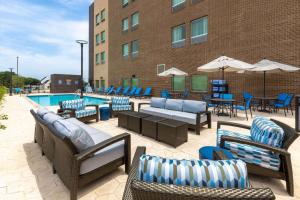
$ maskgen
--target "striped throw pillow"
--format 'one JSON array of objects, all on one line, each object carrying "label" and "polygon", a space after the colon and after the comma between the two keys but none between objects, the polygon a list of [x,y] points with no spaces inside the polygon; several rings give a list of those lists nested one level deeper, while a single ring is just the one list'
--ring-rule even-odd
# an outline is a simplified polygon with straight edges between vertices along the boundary
[{"label": "striped throw pillow", "polygon": [[158,157],[154,156],[146,155],[141,155],[140,160],[138,175],[139,180],[147,182],[152,182],[164,184],[170,184],[182,186],[204,187],[215,188],[245,188],[249,187],[248,175],[246,165],[246,163],[240,160],[222,160],[218,161],[206,160],[178,160]]}]

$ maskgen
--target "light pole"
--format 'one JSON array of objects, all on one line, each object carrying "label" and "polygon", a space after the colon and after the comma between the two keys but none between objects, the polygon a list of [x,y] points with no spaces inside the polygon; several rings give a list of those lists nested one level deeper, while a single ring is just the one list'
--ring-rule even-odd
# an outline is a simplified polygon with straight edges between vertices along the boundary
[{"label": "light pole", "polygon": [[80,44],[81,48],[81,94],[80,98],[83,98],[83,92],[84,88],[83,79],[83,45],[88,43],[87,41],[83,40],[76,40],[77,43]]},{"label": "light pole", "polygon": [[16,57],[17,61],[17,87],[19,87],[19,57],[18,56]]},{"label": "light pole", "polygon": [[12,72],[13,68],[9,68],[10,70],[10,96],[12,96]]}]

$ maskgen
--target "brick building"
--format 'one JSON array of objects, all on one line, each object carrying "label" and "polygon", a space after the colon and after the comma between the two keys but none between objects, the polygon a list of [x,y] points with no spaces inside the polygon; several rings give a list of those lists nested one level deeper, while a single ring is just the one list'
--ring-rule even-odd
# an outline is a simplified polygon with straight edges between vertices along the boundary
[{"label": "brick building", "polygon": [[59,74],[52,74],[50,80],[50,93],[73,93],[77,90],[81,88],[81,76],[79,75],[60,74]]},{"label": "brick building", "polygon": [[[171,88],[171,78],[162,78],[157,76],[157,72],[174,66],[190,74],[185,79],[178,77],[174,78],[176,89],[185,88],[192,90],[191,98],[198,98],[203,92],[210,91],[209,79],[221,79],[221,73],[209,73],[197,72],[197,67],[202,65],[222,55],[232,57],[250,63],[256,63],[264,58],[300,67],[300,0],[295,0],[159,0],[95,0],[90,9],[90,40],[91,44],[90,55],[90,82],[96,86],[103,78],[106,85],[118,85],[132,81],[142,87],[153,86],[156,96],[162,88]],[[249,74],[225,73],[225,79],[229,82],[230,92],[240,97],[243,91],[248,91],[256,95],[263,95],[263,76],[259,74]],[[282,91],[294,93],[300,93],[300,72],[295,73],[267,74],[267,95],[274,95]],[[97,35],[104,30],[107,32],[105,44],[96,45],[94,41]],[[105,64],[94,64],[97,60],[97,54],[103,47],[106,51]],[[97,25],[94,21],[104,8],[106,12],[106,18],[104,24]],[[197,80],[204,84],[201,90],[197,89]]]}]

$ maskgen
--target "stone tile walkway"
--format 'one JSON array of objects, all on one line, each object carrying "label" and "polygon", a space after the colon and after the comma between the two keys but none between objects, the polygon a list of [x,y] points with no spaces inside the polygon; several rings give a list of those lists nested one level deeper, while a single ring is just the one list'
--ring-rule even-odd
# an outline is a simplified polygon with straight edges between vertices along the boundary
[{"label": "stone tile walkway", "polygon": [[[36,107],[29,102],[26,97],[12,96],[14,97],[7,97],[0,111],[0,113],[8,114],[9,120],[0,122],[7,126],[7,130],[0,130],[0,200],[7,200],[11,199],[16,200],[22,199],[35,200],[41,199],[52,200],[60,200],[69,199],[69,191],[63,184],[57,175],[52,174],[51,166],[49,162],[45,157],[41,156],[41,151],[37,144],[33,143],[34,125],[34,121],[30,114],[29,110]],[[132,138],[132,153],[134,153],[137,146],[142,145],[147,147],[147,152],[151,154],[167,157],[180,158],[198,158],[198,148],[208,145],[215,145],[216,137],[216,120],[229,120],[239,122],[246,124],[250,124],[252,120],[246,121],[244,116],[241,112],[238,118],[219,117],[213,116],[213,129],[203,129],[200,136],[194,134],[194,132],[189,132],[188,142],[175,149],[169,146],[131,132]],[[127,177],[124,172],[124,168],[122,166],[119,170],[95,182],[80,190],[79,195],[79,200],[118,200],[122,198],[123,191]],[[293,198],[288,195],[285,190],[285,183],[282,181],[268,178],[251,176],[250,179],[253,187],[270,187],[276,195],[277,199],[300,199],[300,153],[300,138],[291,146],[290,150],[292,157],[295,185],[295,197]],[[112,135],[116,135],[128,131],[117,127],[117,119],[112,119],[108,121],[89,124],[94,127],[106,131]],[[268,117],[273,117],[294,127],[294,120],[292,116],[285,117],[282,113],[274,115],[264,114]],[[56,110],[55,106],[50,109]],[[137,102],[140,100],[133,100]]]}]

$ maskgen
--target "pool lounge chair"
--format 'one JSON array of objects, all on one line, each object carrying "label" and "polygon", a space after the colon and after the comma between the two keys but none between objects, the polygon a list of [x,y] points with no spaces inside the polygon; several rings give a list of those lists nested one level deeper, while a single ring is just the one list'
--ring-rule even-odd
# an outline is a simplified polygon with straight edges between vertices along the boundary
[{"label": "pool lounge chair", "polygon": [[116,95],[120,95],[122,88],[122,86],[120,86],[115,90],[114,91],[115,96]]},{"label": "pool lounge chair", "polygon": [[146,147],[137,147],[136,152],[135,152],[124,191],[122,200],[153,200],[157,199],[170,200],[194,200],[198,199],[209,200],[219,200],[223,199],[238,200],[271,200],[275,199],[275,196],[271,189],[267,188],[256,188],[236,189],[214,188],[205,188],[185,186],[180,186],[164,184],[153,183],[149,183],[138,180],[138,172],[140,161],[142,155],[146,154]]},{"label": "pool lounge chair", "polygon": [[152,95],[152,87],[147,87],[145,90],[144,94],[141,96],[145,98],[153,96]]},{"label": "pool lounge chair", "polygon": [[162,98],[166,98],[167,99],[171,97],[170,92],[166,89],[165,89],[161,91],[160,97]]},{"label": "pool lounge chair", "polygon": [[133,87],[132,88],[129,93],[126,94],[126,96],[134,96],[134,94],[137,88],[135,86]]},{"label": "pool lounge chair", "polygon": [[108,93],[105,95],[112,95],[112,94],[114,91],[114,86],[112,86]]},{"label": "pool lounge chair", "polygon": [[111,89],[110,85],[108,88],[107,86],[103,92],[105,94],[107,94]]},{"label": "pool lounge chair", "polygon": [[139,97],[140,96],[142,91],[142,87],[138,87],[140,88],[137,88],[133,96],[135,97]]},{"label": "pool lounge chair", "polygon": [[126,96],[130,89],[130,86],[126,86],[128,87],[125,87],[123,91],[123,95]]}]

